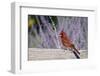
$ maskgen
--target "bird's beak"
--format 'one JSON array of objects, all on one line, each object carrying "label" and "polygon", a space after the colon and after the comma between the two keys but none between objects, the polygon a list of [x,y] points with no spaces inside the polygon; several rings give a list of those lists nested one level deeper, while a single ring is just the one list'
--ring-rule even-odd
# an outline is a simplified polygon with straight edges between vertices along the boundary
[{"label": "bird's beak", "polygon": [[61,35],[58,36],[61,37]]}]

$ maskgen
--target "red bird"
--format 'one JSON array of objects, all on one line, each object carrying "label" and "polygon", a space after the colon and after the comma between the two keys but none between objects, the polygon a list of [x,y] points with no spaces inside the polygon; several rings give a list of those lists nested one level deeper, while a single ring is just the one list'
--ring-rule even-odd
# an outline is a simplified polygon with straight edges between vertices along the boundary
[{"label": "red bird", "polygon": [[79,57],[80,53],[77,49],[76,49],[74,45],[68,37],[66,33],[63,31],[61,31],[60,35],[61,41],[64,47],[73,49],[75,51],[72,51],[76,57],[76,58],[80,59],[80,55]]}]

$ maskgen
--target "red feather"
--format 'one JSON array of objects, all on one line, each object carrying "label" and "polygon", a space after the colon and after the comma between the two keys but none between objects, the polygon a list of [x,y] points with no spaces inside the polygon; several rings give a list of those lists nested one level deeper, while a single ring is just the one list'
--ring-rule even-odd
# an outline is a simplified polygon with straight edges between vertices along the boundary
[{"label": "red feather", "polygon": [[[60,36],[61,37],[61,41],[64,47],[74,49],[73,53],[78,56],[78,55],[74,53],[76,53],[80,54],[80,53],[75,47],[71,40],[68,38],[67,34],[63,31],[61,31]],[[77,58],[78,58],[78,57],[77,56]]]}]

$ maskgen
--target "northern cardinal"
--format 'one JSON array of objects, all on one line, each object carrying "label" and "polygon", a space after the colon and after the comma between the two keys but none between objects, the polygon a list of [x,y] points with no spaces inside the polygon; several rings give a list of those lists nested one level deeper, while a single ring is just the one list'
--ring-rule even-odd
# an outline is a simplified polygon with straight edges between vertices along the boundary
[{"label": "northern cardinal", "polygon": [[61,41],[64,47],[66,48],[70,48],[74,50],[75,51],[72,51],[78,60],[79,58],[80,60],[80,55],[79,57],[80,53],[77,49],[76,49],[74,45],[68,37],[66,33],[63,31],[61,31],[60,35]]}]

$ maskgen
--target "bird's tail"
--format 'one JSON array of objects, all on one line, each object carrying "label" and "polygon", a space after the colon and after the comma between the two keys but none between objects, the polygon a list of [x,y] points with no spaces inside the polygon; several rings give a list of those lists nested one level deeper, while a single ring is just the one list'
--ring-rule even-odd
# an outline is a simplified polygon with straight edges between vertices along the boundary
[{"label": "bird's tail", "polygon": [[76,49],[74,45],[72,45],[73,49],[79,54],[81,53]]},{"label": "bird's tail", "polygon": [[77,59],[80,59],[80,57],[74,50],[73,52],[74,54]]}]

